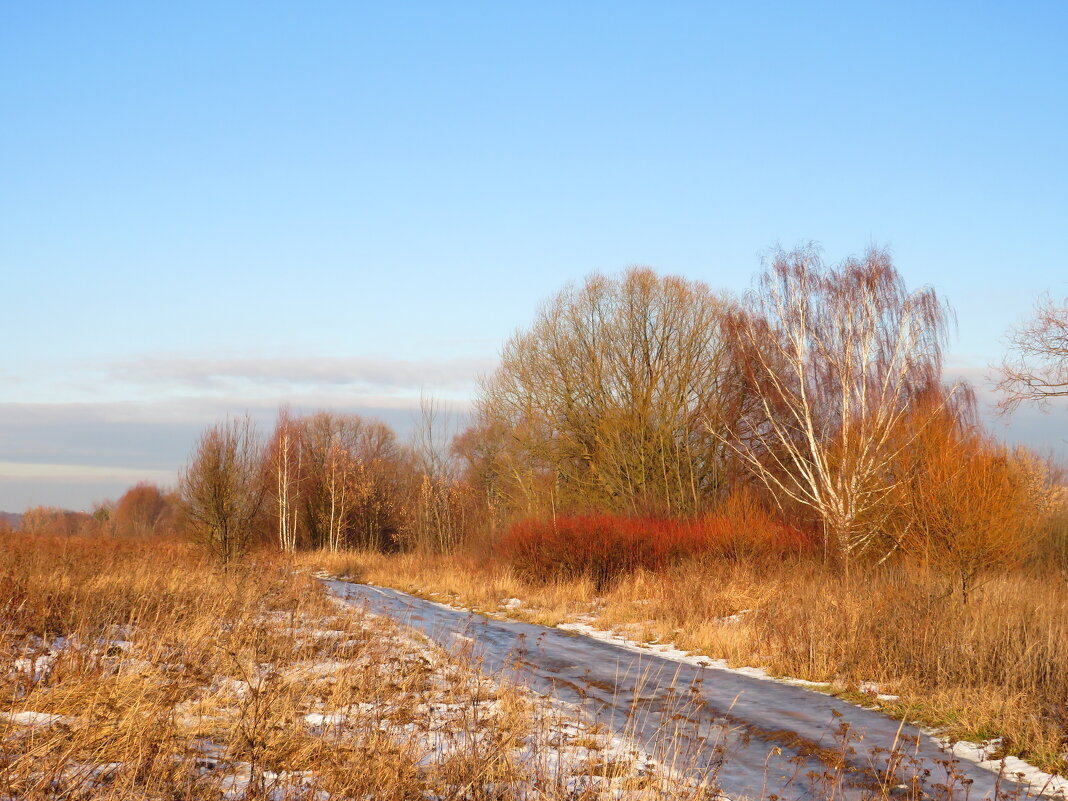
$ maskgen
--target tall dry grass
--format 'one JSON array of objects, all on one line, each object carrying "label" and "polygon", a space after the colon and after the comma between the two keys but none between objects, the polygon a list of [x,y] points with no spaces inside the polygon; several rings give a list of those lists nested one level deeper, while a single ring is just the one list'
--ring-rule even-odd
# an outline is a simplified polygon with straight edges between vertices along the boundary
[{"label": "tall dry grass", "polygon": [[221,568],[190,545],[161,541],[146,543],[10,534],[0,540],[0,798],[214,799],[441,798],[520,798],[537,782],[543,798],[601,799],[627,788],[633,798],[693,798],[695,788],[674,787],[584,721],[565,721],[524,692],[483,675],[463,655],[449,655],[388,622],[333,603],[316,580],[276,556],[258,556]]},{"label": "tall dry grass", "polygon": [[578,619],[645,641],[673,642],[681,648],[742,665],[762,666],[773,673],[822,682],[858,701],[875,702],[862,691],[877,683],[880,693],[900,696],[878,702],[891,713],[943,730],[951,737],[972,740],[1004,737],[1003,752],[1021,756],[1047,770],[1068,774],[1068,577],[1061,571],[1002,573],[980,582],[965,604],[951,579],[905,565],[843,573],[812,560],[736,562],[720,559],[694,561],[655,573],[636,571],[601,591],[589,580],[536,582],[526,579],[494,561],[466,556],[308,554],[306,559],[333,571],[440,600],[549,625]]}]

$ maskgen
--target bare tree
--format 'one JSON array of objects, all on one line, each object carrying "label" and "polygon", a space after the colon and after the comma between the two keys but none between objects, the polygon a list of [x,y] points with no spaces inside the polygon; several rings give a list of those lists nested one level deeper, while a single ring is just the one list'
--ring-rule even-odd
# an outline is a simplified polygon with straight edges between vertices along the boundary
[{"label": "bare tree", "polygon": [[263,508],[266,492],[259,439],[251,419],[246,415],[212,427],[201,436],[190,462],[181,475],[179,485],[186,516],[196,537],[223,560],[228,561],[243,552],[253,535]]},{"label": "bare tree", "polygon": [[364,466],[359,451],[359,440],[364,424],[360,417],[320,412],[305,421],[309,454],[308,475],[310,483],[309,501],[310,525],[321,544],[336,552],[349,544],[353,508],[367,491]]},{"label": "bare tree", "polygon": [[662,277],[648,269],[632,269],[618,279],[593,274],[580,286],[569,287],[543,305],[530,329],[516,334],[503,348],[499,370],[483,384],[477,415],[479,442],[467,442],[467,451],[482,458],[494,453],[498,476],[497,486],[519,508],[548,513],[558,507],[596,507],[632,512],[692,513],[713,497],[723,483],[723,447],[702,421],[725,416],[723,401],[733,391],[720,326],[727,303],[704,284],[670,276]]},{"label": "bare tree", "polygon": [[[826,536],[846,561],[869,546],[876,537],[875,527],[864,525],[866,517],[890,489],[889,465],[896,452],[908,446],[911,438],[898,436],[902,424],[923,425],[913,414],[918,400],[940,390],[943,342],[951,312],[930,288],[909,292],[886,252],[874,249],[831,268],[824,266],[817,248],[810,246],[790,252],[776,251],[754,289],[745,296],[743,308],[729,315],[726,334],[736,349],[735,363],[756,403],[740,422],[722,421],[719,430],[726,432],[725,441],[774,494],[814,511],[823,522]],[[929,403],[932,415],[943,406]]]},{"label": "bare tree", "polygon": [[1012,411],[1023,401],[1036,401],[1043,404],[1054,398],[1068,396],[1068,297],[1059,306],[1048,295],[1036,303],[1033,317],[1021,326],[1010,332],[1008,339],[1010,353],[1000,367],[1000,379],[996,387],[1004,394],[998,405],[1003,412]]},{"label": "bare tree", "polygon": [[379,421],[364,419],[357,415],[320,412],[301,421],[304,440],[304,457],[302,465],[302,504],[304,524],[310,545],[335,550],[358,546],[376,549],[392,546],[399,528],[402,488],[412,469],[411,460],[397,444],[395,435],[389,427]]},{"label": "bare tree", "polygon": [[396,546],[402,516],[401,499],[404,477],[410,472],[411,462],[405,449],[400,446],[392,429],[383,422],[375,420],[364,420],[359,429],[355,452],[359,465],[358,480],[361,487],[354,495],[352,539],[365,547],[379,549]]},{"label": "bare tree", "polygon": [[456,546],[464,534],[465,523],[463,490],[458,483],[450,443],[453,438],[453,419],[447,406],[431,396],[423,395],[420,400],[420,413],[415,431],[413,451],[417,468],[416,483],[410,495],[410,534],[416,546],[436,551],[446,551]]},{"label": "bare tree", "polygon": [[144,537],[159,534],[174,527],[174,499],[166,494],[156,485],[146,482],[141,482],[127,490],[110,511],[109,519],[113,533],[120,537]]}]

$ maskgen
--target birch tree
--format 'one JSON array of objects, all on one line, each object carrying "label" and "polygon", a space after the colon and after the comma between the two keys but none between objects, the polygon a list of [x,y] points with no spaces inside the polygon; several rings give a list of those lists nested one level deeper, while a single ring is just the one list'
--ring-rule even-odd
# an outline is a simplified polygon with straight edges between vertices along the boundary
[{"label": "birch tree", "polygon": [[437,552],[446,552],[457,546],[466,532],[466,494],[457,477],[454,454],[449,445],[454,436],[453,419],[447,406],[431,396],[423,395],[420,400],[419,417],[416,422],[412,452],[416,471],[413,477],[416,483],[410,494],[410,536],[415,546]]},{"label": "birch tree", "polygon": [[[775,254],[739,309],[728,316],[727,335],[735,350],[734,362],[754,402],[739,422],[719,421],[713,428],[775,496],[812,510],[823,523],[826,543],[847,561],[875,543],[878,529],[866,519],[892,487],[889,466],[895,454],[910,444],[913,436],[900,434],[906,421],[919,432],[925,423],[914,412],[921,407],[919,401],[941,391],[942,352],[951,312],[931,288],[909,291],[887,252],[875,249],[833,267],[824,266],[818,250],[813,246]],[[923,404],[934,415],[940,412],[943,402]]]},{"label": "birch tree", "polygon": [[333,551],[338,551],[348,546],[354,505],[361,501],[366,490],[365,471],[359,449],[359,442],[364,423],[359,417],[321,412],[306,420],[309,456],[309,479],[312,485],[308,506],[311,516],[310,524],[315,531],[320,544]]},{"label": "birch tree", "polygon": [[303,426],[300,420],[293,417],[288,408],[280,409],[268,456],[274,475],[274,497],[278,527],[277,531],[279,546],[284,552],[294,552],[297,546],[304,448]]},{"label": "birch tree", "polygon": [[320,412],[302,420],[304,436],[303,499],[306,525],[312,545],[336,551],[357,546],[379,549],[392,545],[398,528],[398,498],[402,493],[401,482],[409,467],[391,429],[379,421],[364,419],[357,415]]}]

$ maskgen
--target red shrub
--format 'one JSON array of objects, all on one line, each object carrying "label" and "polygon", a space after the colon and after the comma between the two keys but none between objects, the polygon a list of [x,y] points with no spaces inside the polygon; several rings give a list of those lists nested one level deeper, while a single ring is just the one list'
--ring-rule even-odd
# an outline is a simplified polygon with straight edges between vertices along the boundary
[{"label": "red shrub", "polygon": [[729,500],[720,514],[697,520],[676,520],[605,515],[575,515],[559,517],[554,521],[528,520],[513,525],[497,545],[497,553],[523,575],[537,579],[570,579],[589,577],[601,589],[618,576],[640,568],[655,571],[685,559],[707,554],[733,559],[799,552],[810,548],[810,540],[804,533],[779,523],[755,506],[730,505]]}]

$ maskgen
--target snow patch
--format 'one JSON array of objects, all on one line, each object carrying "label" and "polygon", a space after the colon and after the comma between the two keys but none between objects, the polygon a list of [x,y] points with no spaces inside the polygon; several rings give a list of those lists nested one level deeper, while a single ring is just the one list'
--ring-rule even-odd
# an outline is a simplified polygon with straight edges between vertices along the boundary
[{"label": "snow patch", "polygon": [[629,639],[613,632],[595,628],[586,623],[561,623],[557,628],[582,634],[591,638],[614,644],[636,653],[654,653],[660,656],[674,661],[708,669],[720,670],[758,679],[808,687],[823,687],[827,684],[791,677],[776,677],[769,674],[764,669],[756,667],[731,667],[726,660],[713,658],[682,650],[670,643],[643,643]]},{"label": "snow patch", "polygon": [[1004,745],[1000,739],[977,743],[966,741],[954,741],[940,736],[938,740],[943,749],[957,757],[974,763],[988,770],[1028,786],[1031,791],[1044,795],[1068,800],[1068,778],[1046,773],[1015,756],[1006,756],[999,758],[991,758],[991,754],[996,752]]},{"label": "snow patch", "polygon": [[[643,643],[626,638],[614,632],[596,628],[586,622],[559,623],[556,628],[573,632],[616,645],[636,653],[654,653],[667,659],[695,666],[743,675],[751,678],[803,687],[826,687],[828,684],[792,677],[777,677],[758,667],[732,667],[725,659],[716,659],[682,650],[670,643]],[[990,744],[979,744],[962,741],[955,742],[940,736],[939,732],[928,731],[945,750],[953,755],[970,761],[989,771],[1026,784],[1040,794],[1068,800],[1068,778],[1057,776],[1047,773],[1017,757],[1009,756],[999,759],[989,759]],[[899,696],[880,692],[880,686],[873,682],[861,682],[860,690],[880,701],[889,702],[899,700]],[[752,610],[742,610],[734,615],[716,621],[730,624]],[[579,615],[580,620],[592,620],[590,615]],[[462,607],[446,607],[452,609],[462,609]]]},{"label": "snow patch", "polygon": [[8,713],[5,718],[11,723],[18,725],[32,727],[46,727],[58,724],[68,724],[74,721],[74,718],[64,715],[27,710],[27,711]]}]

